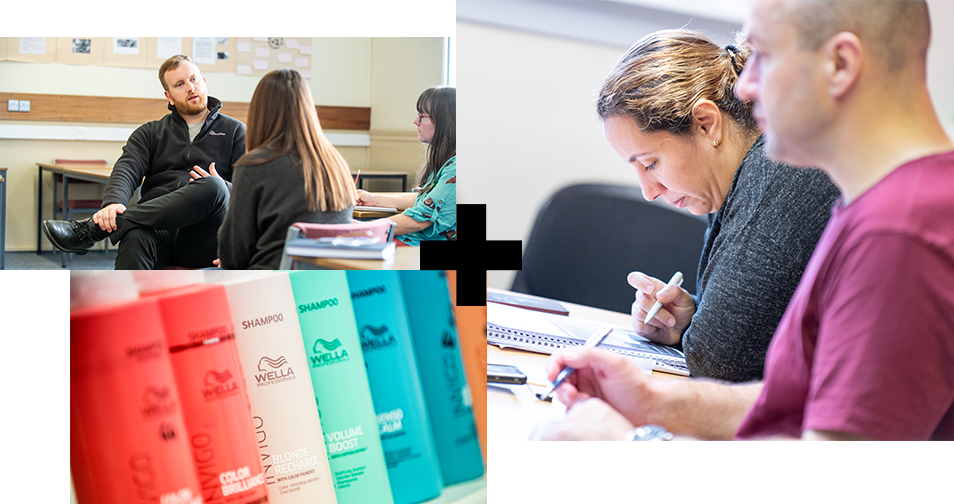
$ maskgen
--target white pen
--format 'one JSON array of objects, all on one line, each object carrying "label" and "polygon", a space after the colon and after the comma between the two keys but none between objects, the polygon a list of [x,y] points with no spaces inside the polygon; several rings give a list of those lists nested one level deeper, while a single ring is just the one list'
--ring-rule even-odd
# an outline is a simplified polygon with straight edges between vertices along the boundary
[{"label": "white pen", "polygon": [[[657,301],[651,308],[647,314],[644,320],[644,324],[648,324],[656,315],[663,306],[661,302]],[[671,285],[681,286],[683,282],[683,275],[681,272],[677,271],[672,277],[666,286]]]}]

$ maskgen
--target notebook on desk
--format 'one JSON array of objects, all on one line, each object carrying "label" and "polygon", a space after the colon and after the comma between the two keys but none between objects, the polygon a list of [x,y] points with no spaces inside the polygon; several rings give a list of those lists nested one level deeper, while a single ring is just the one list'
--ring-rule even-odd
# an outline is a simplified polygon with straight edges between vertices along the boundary
[{"label": "notebook on desk", "polygon": [[[522,309],[495,303],[487,303],[487,343],[504,348],[513,348],[548,354],[555,350],[569,346],[582,346],[590,335],[604,325],[598,323],[557,315]],[[654,370],[686,376],[690,374],[683,353],[674,348],[654,343],[638,335],[630,328],[615,326],[598,347],[617,353],[638,361],[642,368],[649,366]]]}]

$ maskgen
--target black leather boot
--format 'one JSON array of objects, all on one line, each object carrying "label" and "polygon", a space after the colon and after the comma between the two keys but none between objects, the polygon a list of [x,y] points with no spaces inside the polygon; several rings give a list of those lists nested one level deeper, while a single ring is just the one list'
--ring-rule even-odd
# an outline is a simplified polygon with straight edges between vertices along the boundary
[{"label": "black leather boot", "polygon": [[91,218],[78,221],[63,221],[51,220],[43,221],[42,226],[43,232],[52,244],[59,250],[84,256],[94,244],[108,237],[109,233],[101,229]]}]

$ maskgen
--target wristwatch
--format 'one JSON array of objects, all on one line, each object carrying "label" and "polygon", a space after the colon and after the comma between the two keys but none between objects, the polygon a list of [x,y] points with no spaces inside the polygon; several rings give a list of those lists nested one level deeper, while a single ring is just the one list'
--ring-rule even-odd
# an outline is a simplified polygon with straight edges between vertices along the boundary
[{"label": "wristwatch", "polygon": [[667,441],[673,438],[673,434],[667,431],[663,426],[648,424],[640,426],[634,428],[628,432],[625,438],[626,441]]}]

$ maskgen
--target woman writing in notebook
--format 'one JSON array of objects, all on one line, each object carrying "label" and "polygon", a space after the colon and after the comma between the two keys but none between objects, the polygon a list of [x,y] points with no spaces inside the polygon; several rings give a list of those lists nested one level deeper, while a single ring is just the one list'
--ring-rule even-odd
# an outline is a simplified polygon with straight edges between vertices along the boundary
[{"label": "woman writing in notebook", "polygon": [[[628,275],[629,284],[638,290],[632,310],[634,331],[654,341],[683,348],[692,375],[737,382],[760,379],[768,345],[830,215],[831,206],[840,193],[822,170],[792,167],[769,159],[763,151],[763,138],[752,112],[752,103],[737,100],[732,89],[750,54],[746,45],[720,47],[698,33],[683,29],[652,33],[635,44],[605,79],[597,103],[597,111],[603,122],[605,137],[620,157],[633,167],[646,200],[662,198],[671,205],[708,218],[706,240],[700,261],[695,297],[682,288],[636,271]],[[646,324],[644,318],[658,299],[664,307]]]},{"label": "woman writing in notebook", "polygon": [[278,269],[288,228],[294,222],[333,224],[351,224],[356,193],[347,163],[322,132],[310,90],[303,77],[296,70],[282,69],[267,73],[258,84],[250,103],[246,141],[247,152],[234,166],[231,198],[227,214],[218,234],[219,266],[229,269]]},{"label": "woman writing in notebook", "polygon": [[456,87],[436,87],[425,90],[417,100],[417,116],[414,121],[418,134],[418,140],[427,145],[425,164],[418,177],[420,192],[395,195],[376,194],[358,190],[358,205],[396,208],[403,212],[390,218],[396,222],[395,239],[409,245],[419,245],[422,240],[456,240]]}]

